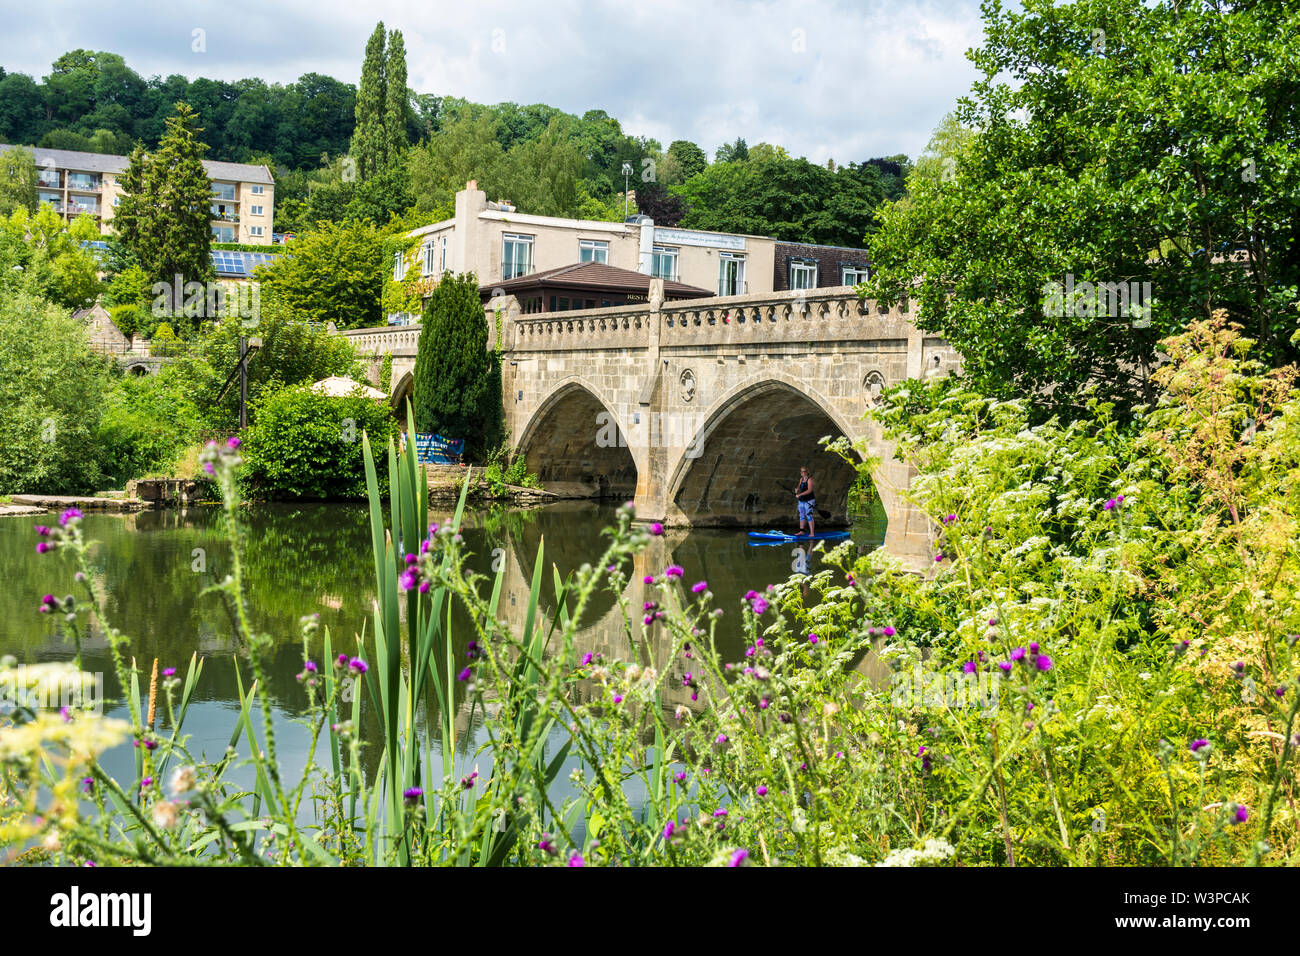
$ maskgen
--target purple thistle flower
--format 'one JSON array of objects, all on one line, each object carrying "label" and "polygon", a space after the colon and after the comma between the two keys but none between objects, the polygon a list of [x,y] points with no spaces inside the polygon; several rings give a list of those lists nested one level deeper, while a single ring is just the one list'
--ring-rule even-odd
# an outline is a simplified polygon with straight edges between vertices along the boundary
[{"label": "purple thistle flower", "polygon": [[760,784],[756,789],[757,796],[761,797],[765,796],[768,792],[768,788],[764,785]]},{"label": "purple thistle flower", "polygon": [[692,586],[692,591],[695,593],[700,593],[706,591],[708,586],[706,581],[702,580]]},{"label": "purple thistle flower", "polygon": [[[176,675],[176,668],[172,667],[162,669],[162,675],[165,677],[170,677]],[[307,664],[307,669],[314,671],[317,667],[314,663],[309,661]]]},{"label": "purple thistle flower", "polygon": [[590,664],[593,658],[593,652],[587,652],[581,660],[581,665],[584,666]]},{"label": "purple thistle flower", "polygon": [[616,704],[620,704],[623,700],[623,696],[619,694],[615,694],[612,701]]},{"label": "purple thistle flower", "polygon": [[728,816],[728,810],[724,808],[719,808],[713,812],[713,818],[724,818]]},{"label": "purple thistle flower", "polygon": [[74,507],[66,510],[60,515],[59,522],[60,526],[66,527],[70,523],[75,520],[83,517],[83,513],[78,509]]},{"label": "purple thistle flower", "polygon": [[417,787],[412,787],[404,791],[403,796],[404,800],[409,804],[414,804],[419,800],[423,792],[421,788]]},{"label": "purple thistle flower", "polygon": [[883,629],[883,634],[887,637],[891,637],[895,635],[896,631],[894,627],[890,626],[885,626]]},{"label": "purple thistle flower", "polygon": [[654,583],[654,576],[650,575],[646,575],[643,579],[643,584],[650,585]]},{"label": "purple thistle flower", "polygon": [[760,597],[756,597],[752,602],[751,605],[753,613],[757,616],[761,616],[768,608],[768,602],[764,599]]},{"label": "purple thistle flower", "polygon": [[557,851],[549,838],[549,834],[544,833],[538,844],[538,848],[544,852],[551,855],[555,855]]},{"label": "purple thistle flower", "polygon": [[42,554],[52,549],[53,545],[45,541],[37,542],[36,549],[37,553]]},{"label": "purple thistle flower", "polygon": [[663,833],[663,837],[666,842],[670,841],[673,837],[677,827],[674,821],[669,821],[665,826]]},{"label": "purple thistle flower", "polygon": [[[314,673],[318,671],[317,664],[313,661],[309,660],[304,663],[304,670],[307,672]],[[169,668],[163,671],[165,677],[175,673],[175,668]]]},{"label": "purple thistle flower", "polygon": [[37,535],[43,537],[49,536],[51,532],[50,527],[46,526],[38,525],[34,526],[34,530]]},{"label": "purple thistle flower", "polygon": [[679,771],[674,774],[674,779],[679,783],[684,782],[687,776],[685,771]]},{"label": "purple thistle flower", "polygon": [[228,448],[233,450],[241,446],[241,438],[231,436],[226,443]]},{"label": "purple thistle flower", "polygon": [[215,467],[213,463],[209,461],[205,461],[202,466],[206,473],[207,473],[211,476],[215,476]]},{"label": "purple thistle flower", "polygon": [[1234,823],[1244,823],[1248,821],[1250,816],[1248,808],[1245,805],[1237,804],[1234,814]]},{"label": "purple thistle flower", "polygon": [[662,536],[664,532],[664,526],[660,522],[656,522],[650,525],[650,533],[654,536]]},{"label": "purple thistle flower", "polygon": [[153,778],[150,776],[145,776],[141,781],[141,788],[143,789],[148,787],[153,784]]},{"label": "purple thistle flower", "polygon": [[81,781],[82,790],[86,793],[91,793],[94,788],[94,779],[88,776]]},{"label": "purple thistle flower", "polygon": [[358,657],[354,657],[349,660],[348,665],[349,669],[359,674],[366,673],[368,670],[368,664],[363,660]]},{"label": "purple thistle flower", "polygon": [[665,576],[670,577],[675,577],[679,578],[683,576],[684,570],[681,566],[675,565],[670,565],[665,570]]},{"label": "purple thistle flower", "polygon": [[1031,642],[1028,648],[1030,653],[1037,654],[1041,646],[1036,642]]},{"label": "purple thistle flower", "polygon": [[729,859],[728,867],[740,867],[744,865],[749,855],[749,850],[741,848],[732,852]]},{"label": "purple thistle flower", "polygon": [[997,664],[998,668],[1004,672],[1008,673],[1012,670],[1013,664],[1009,661],[1002,661]]},{"label": "purple thistle flower", "polygon": [[727,742],[728,738],[725,734],[719,733],[715,741],[716,744],[720,745]]},{"label": "purple thistle flower", "polygon": [[1193,740],[1189,746],[1190,751],[1194,753],[1205,747],[1209,746],[1209,741],[1204,738],[1198,738]]},{"label": "purple thistle flower", "polygon": [[963,665],[963,672],[969,674],[977,673],[977,663],[973,660],[968,660]]},{"label": "purple thistle flower", "polygon": [[458,681],[464,682],[468,680],[471,675],[471,668],[467,666],[458,674]]},{"label": "purple thistle flower", "polygon": [[1013,649],[1010,655],[1010,659],[1013,661],[1019,661],[1025,657],[1026,651],[1024,647],[1018,647]]},{"label": "purple thistle flower", "polygon": [[1052,660],[1049,655],[1041,654],[1036,657],[1035,664],[1038,670],[1045,672],[1051,670],[1053,666]]},{"label": "purple thistle flower", "polygon": [[808,636],[809,643],[814,645],[818,643],[819,639],[815,633],[810,633]]},{"label": "purple thistle flower", "polygon": [[569,858],[567,864],[568,867],[585,867],[585,860],[579,852],[575,851]]},{"label": "purple thistle flower", "polygon": [[1103,506],[1105,510],[1109,511],[1114,509],[1116,505],[1115,499],[1108,499]]}]

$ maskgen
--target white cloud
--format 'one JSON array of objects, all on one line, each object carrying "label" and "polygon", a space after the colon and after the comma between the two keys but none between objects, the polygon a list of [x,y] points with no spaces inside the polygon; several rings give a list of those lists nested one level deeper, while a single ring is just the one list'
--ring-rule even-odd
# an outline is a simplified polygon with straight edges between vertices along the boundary
[{"label": "white cloud", "polygon": [[[404,32],[412,89],[484,102],[546,103],[577,114],[599,108],[620,119],[627,132],[660,140],[691,139],[710,152],[737,137],[782,144],[794,155],[845,162],[901,152],[917,155],[930,133],[976,76],[963,52],[980,41],[981,27],[974,0],[805,0],[796,3],[771,0],[669,0],[597,3],[563,0],[528,5],[500,0],[424,5],[381,0],[365,4],[349,0],[109,0],[94,6],[68,0],[0,0],[0,66],[41,77],[60,53],[78,47],[119,52],[142,76],[179,74],[229,80],[254,76],[286,83],[309,71],[356,83],[366,40],[377,19]],[[206,30],[206,53],[191,51],[193,29]]]}]

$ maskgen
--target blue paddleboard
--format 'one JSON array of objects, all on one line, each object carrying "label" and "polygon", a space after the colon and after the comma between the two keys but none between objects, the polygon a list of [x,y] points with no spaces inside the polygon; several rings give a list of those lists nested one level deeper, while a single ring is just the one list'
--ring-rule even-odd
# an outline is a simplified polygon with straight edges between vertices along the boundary
[{"label": "blue paddleboard", "polygon": [[850,530],[841,530],[821,532],[811,535],[796,535],[773,530],[766,532],[749,532],[747,536],[758,541],[795,542],[804,541],[831,540],[838,540],[850,537]]}]

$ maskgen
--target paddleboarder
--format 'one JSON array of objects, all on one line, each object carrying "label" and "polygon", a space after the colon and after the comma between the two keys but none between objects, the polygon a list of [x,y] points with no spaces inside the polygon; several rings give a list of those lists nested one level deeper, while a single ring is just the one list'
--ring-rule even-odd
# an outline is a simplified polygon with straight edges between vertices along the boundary
[{"label": "paddleboarder", "polygon": [[815,509],[814,482],[807,467],[803,465],[799,483],[795,491],[799,521],[800,532],[797,537],[804,536],[805,523],[807,527],[807,536],[812,537],[815,533],[814,517]]}]

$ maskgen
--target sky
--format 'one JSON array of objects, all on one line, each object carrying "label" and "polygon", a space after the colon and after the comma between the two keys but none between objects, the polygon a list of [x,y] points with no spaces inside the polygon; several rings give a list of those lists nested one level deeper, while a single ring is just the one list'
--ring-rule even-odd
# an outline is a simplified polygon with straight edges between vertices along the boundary
[{"label": "sky", "polygon": [[41,78],[59,54],[77,48],[117,52],[142,76],[178,74],[232,80],[255,76],[270,82],[289,82],[310,71],[357,83],[366,41],[377,20],[404,33],[411,89],[483,102],[545,103],[576,114],[599,108],[620,120],[626,133],[654,137],[665,147],[674,139],[691,139],[711,154],[717,145],[737,139],[783,145],[792,155],[843,163],[899,153],[915,157],[923,150],[931,132],[977,76],[965,53],[983,37],[977,0],[557,0],[541,2],[378,0],[38,0],[0,0],[0,66]]}]

